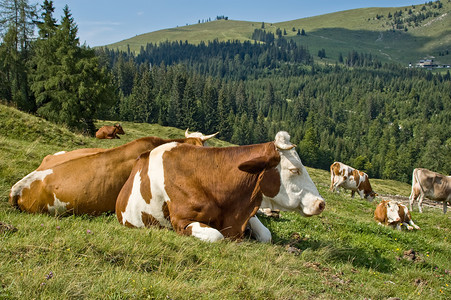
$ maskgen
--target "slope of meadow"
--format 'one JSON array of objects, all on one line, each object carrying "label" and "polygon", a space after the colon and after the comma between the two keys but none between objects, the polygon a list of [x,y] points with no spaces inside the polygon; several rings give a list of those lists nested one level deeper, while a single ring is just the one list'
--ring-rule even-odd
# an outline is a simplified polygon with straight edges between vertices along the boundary
[{"label": "slope of meadow", "polygon": [[[440,15],[428,18],[414,27],[409,26],[406,31],[401,29],[393,30],[393,18],[388,18],[389,14],[394,15],[395,12],[402,11],[404,16],[408,16],[409,9],[416,13],[422,13],[423,4],[401,7],[382,8],[378,7],[356,9],[276,23],[271,23],[266,20],[261,20],[250,22],[245,21],[223,20],[166,29],[139,35],[110,45],[105,45],[111,49],[118,49],[124,51],[130,50],[137,52],[148,43],[158,43],[166,41],[187,41],[193,44],[215,40],[222,41],[234,40],[245,41],[250,40],[255,29],[261,29],[264,22],[264,30],[275,33],[277,29],[286,30],[285,38],[292,39],[309,49],[312,55],[316,56],[317,52],[324,48],[326,52],[326,57],[323,61],[334,62],[338,61],[340,53],[344,56],[353,51],[360,53],[370,53],[384,62],[415,63],[421,59],[428,58],[434,58],[437,63],[446,64],[451,64],[451,55],[440,56],[438,52],[449,50],[451,46],[451,1],[441,1],[443,8],[439,10],[431,9],[435,11],[440,11]],[[305,29],[306,36],[297,36],[297,30]]]},{"label": "slope of meadow", "polygon": [[[57,218],[46,215],[34,215],[20,212],[10,207],[7,200],[10,187],[19,179],[38,166],[44,155],[58,151],[89,147],[113,147],[143,136],[183,137],[183,130],[147,124],[122,123],[126,134],[119,140],[99,140],[77,134],[0,104],[0,222],[14,226],[17,231],[3,229],[0,233],[0,299],[63,299],[74,298],[107,299],[153,298],[182,299],[321,299],[356,298],[386,299],[390,297],[405,299],[449,299],[451,295],[451,249],[449,241],[451,217],[434,208],[426,208],[423,214],[413,213],[414,220],[423,229],[414,232],[398,231],[377,225],[371,218],[377,201],[370,203],[360,199],[351,199],[349,193],[333,194],[328,191],[329,173],[323,170],[308,169],[327,203],[326,210],[318,217],[304,218],[293,213],[283,213],[279,219],[261,218],[273,233],[273,244],[260,244],[248,239],[238,242],[228,240],[212,244],[202,242],[194,238],[179,236],[174,231],[155,229],[130,229],[120,225],[112,214],[99,217],[75,216]],[[374,180],[373,187],[378,193],[408,196],[409,185],[392,181]],[[213,146],[225,146],[220,141],[214,140]],[[100,122],[96,125],[109,124],[113,122]]]}]

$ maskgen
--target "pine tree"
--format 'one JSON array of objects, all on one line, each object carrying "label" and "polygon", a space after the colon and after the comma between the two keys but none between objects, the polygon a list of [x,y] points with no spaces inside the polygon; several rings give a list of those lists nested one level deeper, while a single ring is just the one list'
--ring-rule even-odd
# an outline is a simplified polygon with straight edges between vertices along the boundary
[{"label": "pine tree", "polygon": [[28,75],[27,64],[30,58],[30,47],[35,26],[34,24],[36,13],[35,7],[29,4],[27,0],[2,0],[0,3],[0,30],[3,35],[3,42],[0,48],[0,72],[3,76],[2,80],[5,84],[1,96],[17,105],[21,109],[27,111],[34,111],[35,107],[34,98],[30,96],[28,81]]},{"label": "pine tree", "polygon": [[204,88],[203,95],[203,103],[204,121],[204,125],[203,130],[206,132],[210,132],[218,127],[218,115],[217,111],[218,105],[218,98],[217,91],[214,86],[211,78],[207,78]]},{"label": "pine tree", "polygon": [[54,27],[52,14],[53,10],[52,2],[50,1],[44,12],[44,23],[40,28],[40,38],[36,43],[36,53],[34,57],[34,69],[32,73],[33,82],[31,88],[34,93],[38,107],[37,113],[55,123],[63,123],[72,128],[76,128],[93,134],[95,130],[93,121],[96,116],[97,111],[103,105],[114,99],[113,90],[110,85],[110,79],[105,69],[100,69],[94,50],[84,47],[80,47],[77,35],[78,29],[67,6],[65,6],[61,23],[53,32]]}]

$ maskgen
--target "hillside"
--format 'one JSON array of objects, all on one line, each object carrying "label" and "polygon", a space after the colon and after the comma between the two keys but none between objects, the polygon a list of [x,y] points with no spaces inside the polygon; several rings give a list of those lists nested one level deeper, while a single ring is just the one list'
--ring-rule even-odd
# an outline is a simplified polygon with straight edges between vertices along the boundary
[{"label": "hillside", "polygon": [[[354,50],[360,53],[370,53],[384,62],[399,62],[406,65],[410,63],[414,64],[421,59],[430,58],[440,64],[451,64],[451,57],[449,53],[451,46],[451,3],[443,0],[441,9],[422,4],[404,7],[382,8],[366,8],[344,11],[312,17],[277,23],[268,23],[263,20],[256,22],[222,20],[162,30],[140,35],[106,46],[111,49],[117,49],[126,51],[129,46],[131,51],[137,51],[148,43],[158,43],[166,41],[186,41],[195,44],[205,41],[250,40],[255,29],[261,29],[264,21],[266,31],[274,33],[279,29],[286,32],[285,38],[292,39],[308,48],[315,57],[319,50],[324,49],[326,53],[325,61],[333,62],[338,61],[340,53],[344,56]],[[413,17],[417,15],[422,16],[429,11],[430,15],[426,19],[412,21]],[[305,29],[306,36],[297,35],[297,30]],[[403,15],[393,17],[401,11]]]},{"label": "hillside", "polygon": [[[183,130],[155,125],[122,122],[126,134],[119,140],[99,140],[73,133],[66,129],[0,104],[0,223],[0,299],[30,299],[35,298],[56,299],[88,298],[95,299],[163,298],[172,299],[349,299],[360,298],[383,299],[398,297],[402,299],[449,299],[451,295],[450,269],[451,263],[449,237],[451,225],[449,214],[443,215],[440,210],[427,207],[422,215],[414,211],[413,218],[422,230],[413,232],[399,231],[377,225],[371,218],[377,202],[372,203],[356,198],[351,200],[349,193],[333,194],[328,191],[329,172],[309,168],[310,175],[328,204],[320,217],[304,218],[293,213],[283,213],[279,219],[260,218],[273,234],[273,244],[260,244],[248,239],[240,242],[225,241],[212,244],[201,242],[194,238],[178,236],[174,231],[151,228],[134,230],[120,225],[113,214],[94,218],[85,216],[57,218],[46,215],[22,213],[10,207],[7,198],[10,187],[20,178],[35,168],[47,153],[86,147],[113,147],[142,136],[182,137]],[[373,187],[378,193],[408,195],[409,185],[393,181],[374,180]],[[214,140],[214,145],[224,145],[220,141]],[[104,121],[96,126],[113,123]],[[17,231],[3,225],[12,225]]]}]

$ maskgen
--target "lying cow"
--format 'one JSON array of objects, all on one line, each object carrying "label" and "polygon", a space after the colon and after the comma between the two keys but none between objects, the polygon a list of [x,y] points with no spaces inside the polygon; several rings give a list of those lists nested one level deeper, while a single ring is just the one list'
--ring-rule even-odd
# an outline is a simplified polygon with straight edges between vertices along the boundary
[{"label": "lying cow", "polygon": [[415,200],[418,199],[418,204],[419,212],[423,213],[422,204],[424,197],[427,197],[433,200],[439,201],[443,201],[443,212],[446,213],[447,209],[447,202],[451,203],[451,176],[447,176],[422,168],[417,168],[413,170],[412,179],[412,186],[411,193],[409,199],[409,206],[412,211],[412,207]]},{"label": "lying cow", "polygon": [[374,215],[374,219],[381,225],[391,226],[397,228],[395,229],[401,230],[401,226],[404,225],[406,226],[408,230],[417,229],[421,229],[413,221],[410,213],[407,207],[403,204],[396,201],[390,200],[382,200],[378,205],[375,210]]},{"label": "lying cow", "polygon": [[115,148],[109,149],[90,148],[58,153],[46,157],[40,166],[15,184],[11,189],[9,201],[12,206],[17,207],[21,210],[33,213],[49,213],[53,215],[58,215],[66,213],[99,215],[105,212],[114,212],[117,196],[129,176],[135,162],[141,153],[145,152],[165,143],[174,142],[201,145],[215,135],[209,135],[200,137],[190,137],[183,139],[163,139],[156,137],[145,137]]},{"label": "lying cow", "polygon": [[251,226],[252,234],[258,241],[271,242],[271,234],[255,215],[263,200],[282,210],[296,211],[305,216],[319,215],[324,209],[326,204],[308,174],[286,132],[278,132],[274,142],[236,147],[214,148],[201,147],[177,143],[168,143],[141,155],[119,195],[116,204],[116,212],[118,220],[121,224],[131,227],[145,227],[153,225],[172,228],[180,234],[194,236],[202,240],[211,242],[227,238],[237,239],[242,238],[247,225]]},{"label": "lying cow", "polygon": [[351,196],[353,199],[356,191],[359,194],[361,198],[365,198],[369,201],[373,201],[377,194],[373,191],[367,174],[363,172],[353,168],[340,162],[335,162],[330,166],[331,180],[330,191],[334,191],[338,192],[339,187],[346,189],[350,189],[352,192]]},{"label": "lying cow", "polygon": [[104,126],[99,129],[96,133],[96,138],[101,139],[119,139],[121,138],[117,135],[120,134],[125,134],[125,133],[121,125],[120,124],[116,124],[112,126]]}]

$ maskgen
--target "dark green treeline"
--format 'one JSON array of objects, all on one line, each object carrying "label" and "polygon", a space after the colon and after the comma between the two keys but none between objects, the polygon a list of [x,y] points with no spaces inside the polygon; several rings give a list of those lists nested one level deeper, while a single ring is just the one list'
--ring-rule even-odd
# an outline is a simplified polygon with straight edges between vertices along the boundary
[{"label": "dark green treeline", "polygon": [[[111,69],[116,84],[119,88],[117,104],[103,113],[103,117],[140,122],[159,123],[163,125],[199,130],[208,133],[219,131],[219,137],[237,144],[250,144],[272,140],[277,131],[285,130],[290,133],[304,163],[308,166],[327,169],[334,160],[342,161],[367,172],[373,177],[395,179],[408,182],[414,167],[424,167],[447,174],[451,173],[451,84],[449,71],[444,76],[417,69],[408,69],[395,65],[383,65],[370,55],[350,53],[342,65],[322,66],[314,64],[307,50],[285,41],[278,43],[263,44],[232,42],[214,42],[197,46],[181,42],[165,43],[160,47],[150,44],[137,55],[104,49],[97,52],[104,63]],[[347,68],[349,56],[353,59],[354,68]]]}]

